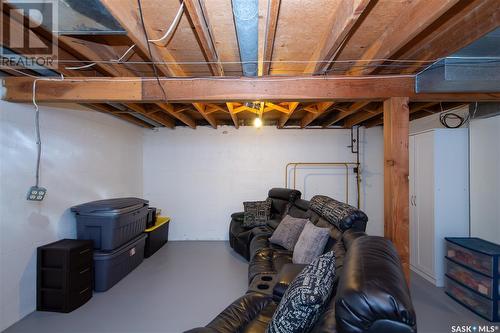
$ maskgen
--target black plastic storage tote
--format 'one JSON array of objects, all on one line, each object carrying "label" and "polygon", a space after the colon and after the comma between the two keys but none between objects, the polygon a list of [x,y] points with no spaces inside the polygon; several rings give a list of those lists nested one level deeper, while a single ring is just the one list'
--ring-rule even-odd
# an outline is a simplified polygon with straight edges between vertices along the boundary
[{"label": "black plastic storage tote", "polygon": [[108,290],[141,264],[144,258],[144,249],[146,237],[145,233],[140,235],[121,247],[111,252],[95,251],[94,254],[94,290],[97,292],[102,292]]}]

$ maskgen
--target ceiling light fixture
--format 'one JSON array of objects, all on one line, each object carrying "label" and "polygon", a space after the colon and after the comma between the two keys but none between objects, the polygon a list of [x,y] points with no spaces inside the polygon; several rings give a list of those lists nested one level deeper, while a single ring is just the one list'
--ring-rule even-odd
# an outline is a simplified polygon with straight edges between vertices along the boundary
[{"label": "ceiling light fixture", "polygon": [[257,128],[261,128],[263,124],[262,121],[263,120],[259,117],[256,117],[254,121],[254,127]]}]

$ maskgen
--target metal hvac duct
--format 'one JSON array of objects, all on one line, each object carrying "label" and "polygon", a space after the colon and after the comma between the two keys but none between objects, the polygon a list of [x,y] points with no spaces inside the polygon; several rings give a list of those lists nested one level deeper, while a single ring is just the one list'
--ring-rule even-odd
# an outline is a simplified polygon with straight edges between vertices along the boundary
[{"label": "metal hvac duct", "polygon": [[242,67],[244,76],[257,76],[258,68],[258,0],[232,0],[233,14],[234,18],[241,61],[243,62]]},{"label": "metal hvac duct", "polygon": [[449,56],[441,59],[434,63],[424,70],[416,75],[416,92],[421,93],[472,92],[500,92],[500,28],[497,28],[469,45]]}]

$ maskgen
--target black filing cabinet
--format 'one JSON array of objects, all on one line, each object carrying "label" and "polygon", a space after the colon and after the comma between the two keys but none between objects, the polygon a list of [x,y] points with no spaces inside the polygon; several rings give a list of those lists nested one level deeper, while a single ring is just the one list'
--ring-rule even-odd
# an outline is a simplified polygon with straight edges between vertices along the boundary
[{"label": "black filing cabinet", "polygon": [[85,303],[92,297],[93,285],[92,287],[93,275],[93,242],[88,240],[82,240],[65,239],[39,247],[37,250],[37,310],[42,311],[64,312],[65,313],[71,312]]}]

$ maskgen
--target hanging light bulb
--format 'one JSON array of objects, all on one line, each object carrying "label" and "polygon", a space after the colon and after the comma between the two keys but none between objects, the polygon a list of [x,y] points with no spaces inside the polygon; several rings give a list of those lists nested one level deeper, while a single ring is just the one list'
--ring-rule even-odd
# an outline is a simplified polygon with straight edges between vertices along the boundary
[{"label": "hanging light bulb", "polygon": [[262,127],[262,121],[260,117],[256,117],[254,121],[254,127],[258,128]]}]

